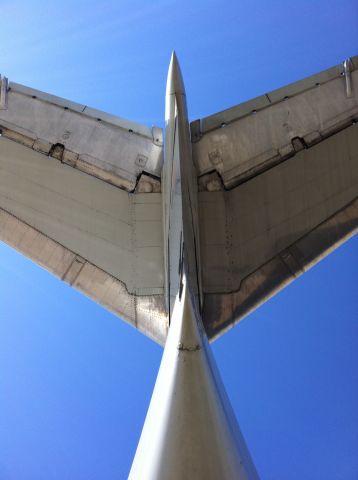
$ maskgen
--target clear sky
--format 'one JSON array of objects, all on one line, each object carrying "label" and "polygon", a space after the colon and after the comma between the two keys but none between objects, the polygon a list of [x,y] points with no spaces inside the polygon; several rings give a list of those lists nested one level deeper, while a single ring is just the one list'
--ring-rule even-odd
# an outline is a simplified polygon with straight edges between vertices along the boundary
[{"label": "clear sky", "polygon": [[[0,72],[12,80],[143,123],[163,126],[165,82],[171,49],[176,49],[184,76],[191,120],[216,112],[329,67],[358,52],[358,6],[356,0],[278,1],[137,1],[71,2],[0,0]],[[0,243],[0,480],[70,480],[125,479],[135,452],[163,349],[128,325],[4,245]],[[262,480],[353,480],[358,478],[358,297],[357,293],[358,241],[355,237],[213,344],[215,357],[242,429]]]}]

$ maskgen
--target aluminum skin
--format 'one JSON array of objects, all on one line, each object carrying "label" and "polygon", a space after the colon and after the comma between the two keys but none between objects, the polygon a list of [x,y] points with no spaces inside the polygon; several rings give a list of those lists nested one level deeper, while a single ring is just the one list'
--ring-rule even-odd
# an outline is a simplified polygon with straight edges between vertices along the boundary
[{"label": "aluminum skin", "polygon": [[160,127],[149,128],[97,110],[0,78],[0,239],[108,309],[160,344],[165,344],[170,323],[170,333],[148,417],[132,471],[132,478],[255,478],[255,472],[213,363],[207,342],[217,338],[278,291],[297,278],[358,230],[358,57],[219,113],[191,122],[189,130],[184,87],[177,60],[173,54],[167,83],[165,145]]},{"label": "aluminum skin", "polygon": [[[175,233],[174,220],[196,217],[196,188],[191,187],[189,208],[193,211],[173,214],[190,195],[172,204],[168,203],[170,183],[163,184],[173,164],[168,160],[173,152],[168,134],[164,148],[162,128],[144,126],[87,106],[18,84],[0,77],[0,239],[106,308],[161,345],[165,344],[178,281],[177,266],[180,256],[180,237]],[[192,284],[200,296],[202,322],[209,340],[213,341],[310,268],[358,231],[358,55],[326,70],[217,113],[190,122],[192,158],[185,166],[194,172],[188,179],[194,183],[197,174],[200,242],[195,231],[195,248],[186,248],[195,258],[186,265],[202,273]],[[169,265],[168,235],[162,235],[163,226],[168,233],[169,215],[164,226],[163,203],[171,209],[171,261]],[[180,101],[180,91],[168,96],[168,110],[178,108]],[[188,136],[185,124],[179,137]],[[167,157],[163,172],[164,149]],[[169,266],[173,272],[169,283]]]},{"label": "aluminum skin", "polygon": [[257,474],[216,367],[201,319],[201,279],[197,203],[196,171],[192,160],[190,134],[184,85],[175,52],[173,52],[169,69],[166,96],[165,156],[162,181],[163,191],[163,225],[164,237],[165,293],[170,316],[170,327],[159,372],[140,440],[130,473],[129,478],[138,480],[231,479],[258,479]]}]

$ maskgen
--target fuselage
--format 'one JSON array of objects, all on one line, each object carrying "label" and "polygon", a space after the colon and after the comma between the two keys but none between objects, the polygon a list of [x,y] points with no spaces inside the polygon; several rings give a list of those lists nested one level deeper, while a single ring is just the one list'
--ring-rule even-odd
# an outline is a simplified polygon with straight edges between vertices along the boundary
[{"label": "fuselage", "polygon": [[197,175],[192,160],[190,134],[184,86],[176,57],[173,53],[169,69],[166,96],[166,111],[165,156],[162,179],[164,234],[165,291],[170,325],[162,361],[146,419],[129,478],[139,480],[226,480],[249,480],[258,478],[215,364],[201,319],[201,285],[198,222]]},{"label": "fuselage", "polygon": [[171,59],[167,82],[165,107],[165,136],[164,163],[162,177],[162,187],[165,251],[164,255],[165,273],[165,291],[169,315],[172,314],[175,299],[185,271],[191,289],[200,305],[201,288],[200,258],[197,195],[197,175],[192,159],[190,135],[185,89],[179,65],[175,53]]}]

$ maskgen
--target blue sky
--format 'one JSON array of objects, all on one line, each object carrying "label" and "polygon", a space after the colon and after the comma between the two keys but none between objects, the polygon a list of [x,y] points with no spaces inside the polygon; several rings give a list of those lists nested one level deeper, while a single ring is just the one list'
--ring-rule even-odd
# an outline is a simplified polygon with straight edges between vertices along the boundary
[{"label": "blue sky", "polygon": [[[355,1],[229,1],[223,2],[199,1],[31,2],[1,1],[0,72],[15,81],[146,124],[163,125],[165,83],[171,49],[176,48],[185,80],[191,119],[213,113],[341,62],[344,58],[358,53],[358,7]],[[126,324],[4,245],[0,245],[0,480],[126,479],[151,396],[162,352],[161,348]],[[358,241],[355,237],[213,344],[215,358],[262,480],[351,480],[358,478],[358,327],[357,275],[358,271]]]}]

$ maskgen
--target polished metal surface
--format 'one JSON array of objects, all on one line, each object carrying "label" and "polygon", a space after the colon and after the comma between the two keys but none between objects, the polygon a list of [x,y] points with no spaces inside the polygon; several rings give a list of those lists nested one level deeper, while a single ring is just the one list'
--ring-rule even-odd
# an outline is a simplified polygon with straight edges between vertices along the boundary
[{"label": "polished metal surface", "polygon": [[254,480],[258,477],[215,365],[195,301],[184,276],[181,294],[178,293],[171,318],[171,324],[159,372],[139,444],[129,477],[132,480],[184,480],[188,479],[203,480]]},{"label": "polished metal surface", "polygon": [[350,59],[346,59],[343,63],[344,73],[346,84],[346,95],[347,97],[351,97],[353,94],[352,88],[352,84],[351,67],[352,63]]},{"label": "polished metal surface", "polygon": [[[0,111],[0,125],[4,136],[43,154],[51,156],[77,169],[130,192],[134,191],[138,177],[144,172],[160,177],[163,157],[162,132],[158,127],[150,128],[104,112],[11,82],[10,81],[6,96],[0,95],[0,108],[6,97],[8,108]],[[5,84],[4,77],[1,86]]]},{"label": "polished metal surface", "polygon": [[220,176],[226,189],[230,189],[260,174],[266,170],[292,157],[301,149],[310,147],[323,141],[358,120],[358,57],[354,57],[348,61],[322,72],[239,105],[191,123],[193,139],[193,157],[198,169],[198,175],[202,176],[215,170]]},{"label": "polished metal surface", "polygon": [[[0,94],[0,154],[3,167],[0,238],[103,305],[158,342],[164,345],[180,275],[184,240],[178,234],[186,224],[187,270],[203,311],[203,320],[209,339],[216,338],[355,232],[358,226],[356,203],[358,192],[357,180],[358,60],[355,56],[327,70],[190,124],[193,161],[177,163],[178,156],[189,159],[188,120],[185,111],[185,90],[178,68],[168,85],[167,104],[167,130],[180,131],[175,147],[169,134],[164,148],[161,128],[150,128],[7,80],[2,75]],[[169,179],[180,178],[188,193],[180,202]],[[113,216],[98,201],[107,190],[117,210]],[[180,123],[169,114],[175,108],[183,112]],[[67,252],[57,260],[48,251]],[[68,256],[76,260],[70,269],[67,263]],[[45,191],[49,201],[38,204]],[[81,198],[73,195],[81,190],[88,193]],[[167,158],[174,158],[163,166],[164,150]],[[53,177],[59,180],[53,189]],[[7,180],[12,167],[11,182]]]},{"label": "polished metal surface", "polygon": [[200,298],[201,280],[198,224],[197,191],[195,168],[192,161],[190,137],[184,86],[176,56],[173,52],[168,75],[166,102],[166,153],[163,174],[164,243],[167,247],[165,263],[167,271],[166,294],[170,308],[170,327],[163,358],[148,412],[129,478],[134,480],[182,480],[192,478],[199,480],[236,479],[252,480],[258,477],[216,368],[201,320],[201,305]]},{"label": "polished metal surface", "polygon": [[214,340],[256,307],[304,272],[358,230],[358,56],[332,68],[244,103],[189,124],[184,85],[177,59],[173,53],[169,70],[166,95],[166,123],[164,148],[161,128],[149,128],[70,101],[16,84],[0,76],[0,239],[12,246],[109,309],[154,340],[166,346],[151,404],[131,472],[131,479],[253,479],[257,475],[214,364],[207,338]]},{"label": "polished metal surface", "polygon": [[181,277],[185,269],[193,292],[200,302],[201,283],[200,264],[200,248],[198,222],[197,176],[191,153],[191,144],[185,90],[179,66],[174,53],[171,59],[169,70],[166,93],[166,103],[165,160],[162,175],[162,189],[164,236],[163,244],[165,245],[164,258],[166,276],[165,289],[170,314],[173,308],[175,299],[180,288]]},{"label": "polished metal surface", "polygon": [[222,334],[282,288],[305,272],[321,258],[358,230],[358,124],[354,124],[310,148],[303,149],[294,156],[231,190],[203,191],[199,193],[199,218],[201,238],[202,270],[204,301],[203,321],[209,338],[214,338]]},{"label": "polished metal surface", "polygon": [[161,194],[157,193],[138,193],[134,195],[71,167],[52,157],[46,156],[9,139],[1,135],[0,140],[0,239],[22,252],[72,285],[116,313],[122,318],[161,344],[165,342],[167,331],[167,315],[164,305],[164,295]]}]

